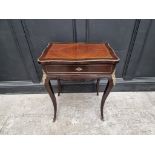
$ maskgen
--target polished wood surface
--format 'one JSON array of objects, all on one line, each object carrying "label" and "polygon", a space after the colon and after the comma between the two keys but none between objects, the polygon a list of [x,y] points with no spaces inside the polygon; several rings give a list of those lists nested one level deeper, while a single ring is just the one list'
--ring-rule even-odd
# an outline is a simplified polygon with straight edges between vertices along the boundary
[{"label": "polished wood surface", "polygon": [[89,43],[52,43],[48,45],[44,52],[39,59],[40,62],[50,61],[55,60],[72,61],[89,60],[100,60],[104,59],[109,60],[118,61],[118,57],[116,55],[112,50],[108,44],[100,43],[101,44]]},{"label": "polished wood surface", "polygon": [[105,78],[109,79],[102,98],[100,110],[101,110],[101,117],[102,121],[104,119],[103,114],[103,109],[105,102],[106,99],[112,88],[114,84],[114,74],[116,64],[119,62],[119,59],[112,48],[111,48],[109,44],[105,43],[100,44],[80,43],[52,43],[47,46],[47,47],[37,61],[42,64],[43,69],[46,76],[45,81],[45,87],[47,90],[50,96],[53,103],[54,109],[54,114],[53,121],[56,121],[57,105],[56,99],[54,93],[54,92],[51,85],[50,80],[57,80],[58,82],[58,94],[59,96],[61,91],[62,92],[60,79],[61,80],[97,80],[96,86],[97,94],[98,96],[99,90],[99,83],[100,79]]}]

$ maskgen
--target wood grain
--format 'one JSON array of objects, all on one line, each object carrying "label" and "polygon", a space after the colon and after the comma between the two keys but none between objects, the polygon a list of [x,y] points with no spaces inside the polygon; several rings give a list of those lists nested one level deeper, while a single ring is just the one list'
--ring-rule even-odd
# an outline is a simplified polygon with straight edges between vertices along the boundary
[{"label": "wood grain", "polygon": [[46,48],[44,53],[43,53],[39,59],[39,62],[47,61],[50,60],[50,61],[55,60],[65,60],[69,61],[84,60],[93,60],[102,59],[113,60],[117,61],[118,59],[118,58],[108,44],[100,43],[101,44],[89,43],[54,43],[52,44],[48,44],[50,45]]}]

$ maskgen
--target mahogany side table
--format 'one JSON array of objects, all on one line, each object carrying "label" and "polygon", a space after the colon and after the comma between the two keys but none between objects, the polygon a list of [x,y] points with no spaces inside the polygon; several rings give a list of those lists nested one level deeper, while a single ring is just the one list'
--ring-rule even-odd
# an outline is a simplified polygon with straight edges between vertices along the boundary
[{"label": "mahogany side table", "polygon": [[[105,90],[102,97],[100,110],[101,112],[101,119],[104,120],[103,113],[103,109],[105,101],[112,88],[115,83],[115,67],[118,62],[119,62],[119,58],[118,57],[108,43],[54,43],[50,43],[43,52],[41,56],[39,57],[38,62],[41,63],[44,72],[46,76],[44,83],[45,87],[47,90],[50,96],[53,103],[54,108],[54,112],[53,123],[56,119],[57,107],[56,97],[55,97],[53,89],[50,83],[50,80],[58,80],[58,87],[60,91],[60,80],[96,80],[97,78],[97,87],[99,87],[99,80],[102,78],[107,78],[108,80]],[[58,94],[60,93],[59,91]]]}]

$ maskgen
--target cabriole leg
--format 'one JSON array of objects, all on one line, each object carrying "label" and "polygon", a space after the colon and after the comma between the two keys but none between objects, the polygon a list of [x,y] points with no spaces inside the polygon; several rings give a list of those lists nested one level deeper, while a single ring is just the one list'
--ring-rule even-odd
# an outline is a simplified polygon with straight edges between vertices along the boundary
[{"label": "cabriole leg", "polygon": [[100,79],[97,79],[96,86],[97,95],[99,95],[99,85]]},{"label": "cabriole leg", "polygon": [[45,85],[45,87],[47,90],[53,103],[54,111],[53,123],[54,121],[55,123],[56,118],[57,108],[57,104],[56,100],[53,89],[50,83],[50,79],[47,77],[46,77],[44,85]]},{"label": "cabriole leg", "polygon": [[104,120],[103,111],[104,106],[106,98],[107,98],[110,92],[113,87],[114,83],[114,80],[111,76],[109,79],[108,77],[108,82],[106,86],[105,90],[102,97],[100,111],[101,109],[101,120]]},{"label": "cabriole leg", "polygon": [[58,96],[60,96],[61,91],[62,91],[60,79],[57,80],[58,88]]}]

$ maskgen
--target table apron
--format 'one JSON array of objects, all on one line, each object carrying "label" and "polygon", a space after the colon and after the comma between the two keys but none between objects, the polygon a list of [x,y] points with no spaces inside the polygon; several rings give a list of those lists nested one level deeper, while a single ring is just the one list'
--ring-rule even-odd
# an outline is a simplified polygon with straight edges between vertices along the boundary
[{"label": "table apron", "polygon": [[95,65],[46,65],[44,68],[45,72],[48,74],[108,74],[112,73],[114,67],[112,66],[114,65],[104,64],[95,64],[97,65],[93,64]]}]

